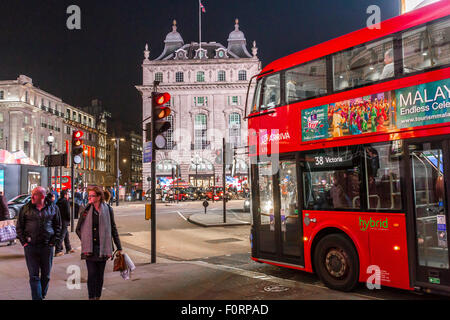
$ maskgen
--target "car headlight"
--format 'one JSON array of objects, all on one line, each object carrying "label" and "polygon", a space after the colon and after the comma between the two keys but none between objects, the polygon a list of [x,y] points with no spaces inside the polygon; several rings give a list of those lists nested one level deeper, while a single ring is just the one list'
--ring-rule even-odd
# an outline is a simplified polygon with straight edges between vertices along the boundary
[{"label": "car headlight", "polygon": [[250,205],[250,201],[248,200],[247,199],[244,203],[245,206],[249,206]]},{"label": "car headlight", "polygon": [[9,214],[10,219],[14,219],[15,217],[15,212],[12,208],[8,208]]}]

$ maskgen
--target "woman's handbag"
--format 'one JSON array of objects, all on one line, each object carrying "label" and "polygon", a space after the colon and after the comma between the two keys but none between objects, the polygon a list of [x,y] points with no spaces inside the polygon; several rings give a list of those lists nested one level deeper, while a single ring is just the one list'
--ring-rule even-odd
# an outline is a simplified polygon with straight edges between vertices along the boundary
[{"label": "woman's handbag", "polygon": [[14,240],[17,237],[16,228],[14,221],[15,220],[3,220],[5,221],[0,221],[0,242],[5,242]]},{"label": "woman's handbag", "polygon": [[124,271],[127,269],[127,264],[126,264],[124,256],[121,253],[116,251],[114,261],[114,265],[113,270],[114,272],[119,271],[119,272]]}]

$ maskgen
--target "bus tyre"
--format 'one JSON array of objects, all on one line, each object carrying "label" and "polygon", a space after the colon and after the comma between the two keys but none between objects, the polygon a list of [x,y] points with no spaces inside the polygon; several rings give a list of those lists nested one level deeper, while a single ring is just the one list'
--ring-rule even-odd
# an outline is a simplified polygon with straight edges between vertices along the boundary
[{"label": "bus tyre", "polygon": [[321,281],[329,288],[342,291],[350,291],[357,285],[359,277],[359,261],[357,253],[351,241],[341,234],[332,234],[326,236],[319,241],[315,250],[314,257],[315,269]]}]

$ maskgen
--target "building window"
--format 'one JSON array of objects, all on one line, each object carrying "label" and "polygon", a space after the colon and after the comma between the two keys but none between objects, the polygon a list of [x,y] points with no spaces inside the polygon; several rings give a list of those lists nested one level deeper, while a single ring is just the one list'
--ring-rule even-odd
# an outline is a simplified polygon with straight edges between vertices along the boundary
[{"label": "building window", "polygon": [[197,78],[196,76],[197,82],[205,82],[205,73],[202,71],[198,71],[197,74]]},{"label": "building window", "polygon": [[238,80],[241,81],[246,81],[247,79],[247,72],[244,70],[240,70],[238,73]]},{"label": "building window", "polygon": [[195,116],[194,125],[194,149],[196,150],[201,149],[205,149],[207,145],[207,116],[203,114],[199,114]]},{"label": "building window", "polygon": [[239,98],[241,97],[237,96],[230,96],[232,97],[228,97],[228,104],[232,106],[236,106],[240,104],[240,100]]},{"label": "building window", "polygon": [[77,113],[74,111],[72,114],[72,120],[75,121],[76,121],[77,117]]},{"label": "building window", "polygon": [[3,122],[4,121],[4,117],[3,113],[0,113],[0,122]]},{"label": "building window", "polygon": [[181,83],[179,82],[184,82],[184,73],[182,72],[176,72],[176,82]]},{"label": "building window", "polygon": [[3,128],[0,128],[0,140],[3,140],[4,136],[4,133]]},{"label": "building window", "polygon": [[226,80],[226,75],[225,71],[221,71],[223,70],[219,71],[218,70],[217,81],[221,82],[225,82]]},{"label": "building window", "polygon": [[208,104],[208,100],[207,97],[194,97],[194,105],[198,107],[205,106],[209,105]]},{"label": "building window", "polygon": [[4,91],[0,91],[0,100],[3,100],[4,98]]},{"label": "building window", "polygon": [[239,113],[231,113],[229,117],[229,140],[233,147],[238,147],[240,146],[241,136],[241,117]]},{"label": "building window", "polygon": [[82,118],[81,114],[78,114],[78,122],[81,123],[82,122]]},{"label": "building window", "polygon": [[163,82],[163,74],[162,72],[159,72],[155,73],[155,81]]}]

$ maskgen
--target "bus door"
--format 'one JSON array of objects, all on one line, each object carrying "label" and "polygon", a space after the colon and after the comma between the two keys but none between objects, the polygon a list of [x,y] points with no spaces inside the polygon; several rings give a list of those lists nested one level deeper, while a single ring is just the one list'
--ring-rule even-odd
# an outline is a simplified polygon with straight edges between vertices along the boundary
[{"label": "bus door", "polygon": [[298,204],[298,170],[295,158],[291,160],[285,160],[274,162],[262,162],[258,164],[258,193],[257,228],[258,232],[257,241],[257,254],[258,258],[276,261],[281,261],[296,265],[303,266],[303,249],[301,216]]},{"label": "bus door", "polygon": [[407,155],[412,184],[408,184],[412,194],[412,201],[408,201],[409,212],[414,214],[410,219],[414,227],[414,246],[415,252],[410,253],[414,255],[415,265],[414,280],[417,285],[423,284],[446,286],[450,285],[450,277],[447,227],[449,220],[448,210],[449,182],[450,165],[449,142],[441,139],[436,141],[414,142],[408,143],[406,147]]}]

